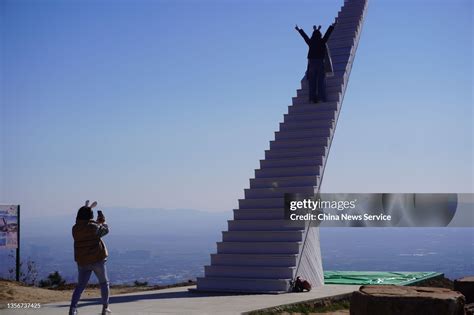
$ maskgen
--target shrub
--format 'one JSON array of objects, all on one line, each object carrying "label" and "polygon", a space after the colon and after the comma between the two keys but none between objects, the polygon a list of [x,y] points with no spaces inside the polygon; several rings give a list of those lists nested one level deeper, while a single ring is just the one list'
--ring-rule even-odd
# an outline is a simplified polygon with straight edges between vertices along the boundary
[{"label": "shrub", "polygon": [[137,280],[135,280],[134,283],[134,285],[138,287],[141,286],[147,286],[148,284],[148,282],[147,281],[141,282]]},{"label": "shrub", "polygon": [[[38,276],[37,263],[29,258],[26,261],[22,260],[19,267],[20,269],[20,282],[30,285],[35,285]],[[16,269],[17,268],[13,267],[8,269],[10,279],[13,280],[16,278]],[[8,255],[8,256],[12,261],[16,260],[13,249]],[[26,266],[26,271],[25,269]]]},{"label": "shrub", "polygon": [[39,282],[39,286],[45,288],[56,288],[64,285],[65,283],[65,281],[58,271],[56,271],[54,272],[49,274],[47,278]]}]

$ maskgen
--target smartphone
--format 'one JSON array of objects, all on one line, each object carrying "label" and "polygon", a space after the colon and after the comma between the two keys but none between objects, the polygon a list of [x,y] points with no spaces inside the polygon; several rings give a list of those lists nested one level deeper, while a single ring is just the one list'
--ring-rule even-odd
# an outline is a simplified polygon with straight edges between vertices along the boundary
[{"label": "smartphone", "polygon": [[98,215],[98,218],[102,217],[103,219],[104,216],[102,211],[100,210],[97,211]]}]

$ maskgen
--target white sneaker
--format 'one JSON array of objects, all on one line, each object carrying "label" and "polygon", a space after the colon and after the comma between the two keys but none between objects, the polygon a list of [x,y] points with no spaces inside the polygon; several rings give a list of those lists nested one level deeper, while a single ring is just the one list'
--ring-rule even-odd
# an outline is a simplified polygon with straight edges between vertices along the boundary
[{"label": "white sneaker", "polygon": [[109,307],[105,307],[105,305],[102,310],[102,313],[100,314],[104,315],[111,314],[112,312]]}]

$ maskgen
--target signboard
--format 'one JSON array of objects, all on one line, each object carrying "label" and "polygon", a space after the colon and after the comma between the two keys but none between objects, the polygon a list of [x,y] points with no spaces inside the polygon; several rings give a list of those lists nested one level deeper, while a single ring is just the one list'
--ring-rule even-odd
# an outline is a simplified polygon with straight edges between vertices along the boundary
[{"label": "signboard", "polygon": [[6,249],[4,248],[14,249],[18,248],[18,221],[19,205],[0,205],[0,249]]}]

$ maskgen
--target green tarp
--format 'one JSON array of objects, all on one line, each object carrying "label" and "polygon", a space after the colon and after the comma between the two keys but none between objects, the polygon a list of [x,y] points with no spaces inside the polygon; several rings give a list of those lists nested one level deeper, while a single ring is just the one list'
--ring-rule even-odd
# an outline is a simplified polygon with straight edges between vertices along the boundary
[{"label": "green tarp", "polygon": [[441,273],[433,272],[388,272],[366,271],[324,271],[325,284],[344,284],[367,285],[386,285],[390,284],[399,285],[408,285],[427,279],[442,275]]}]

